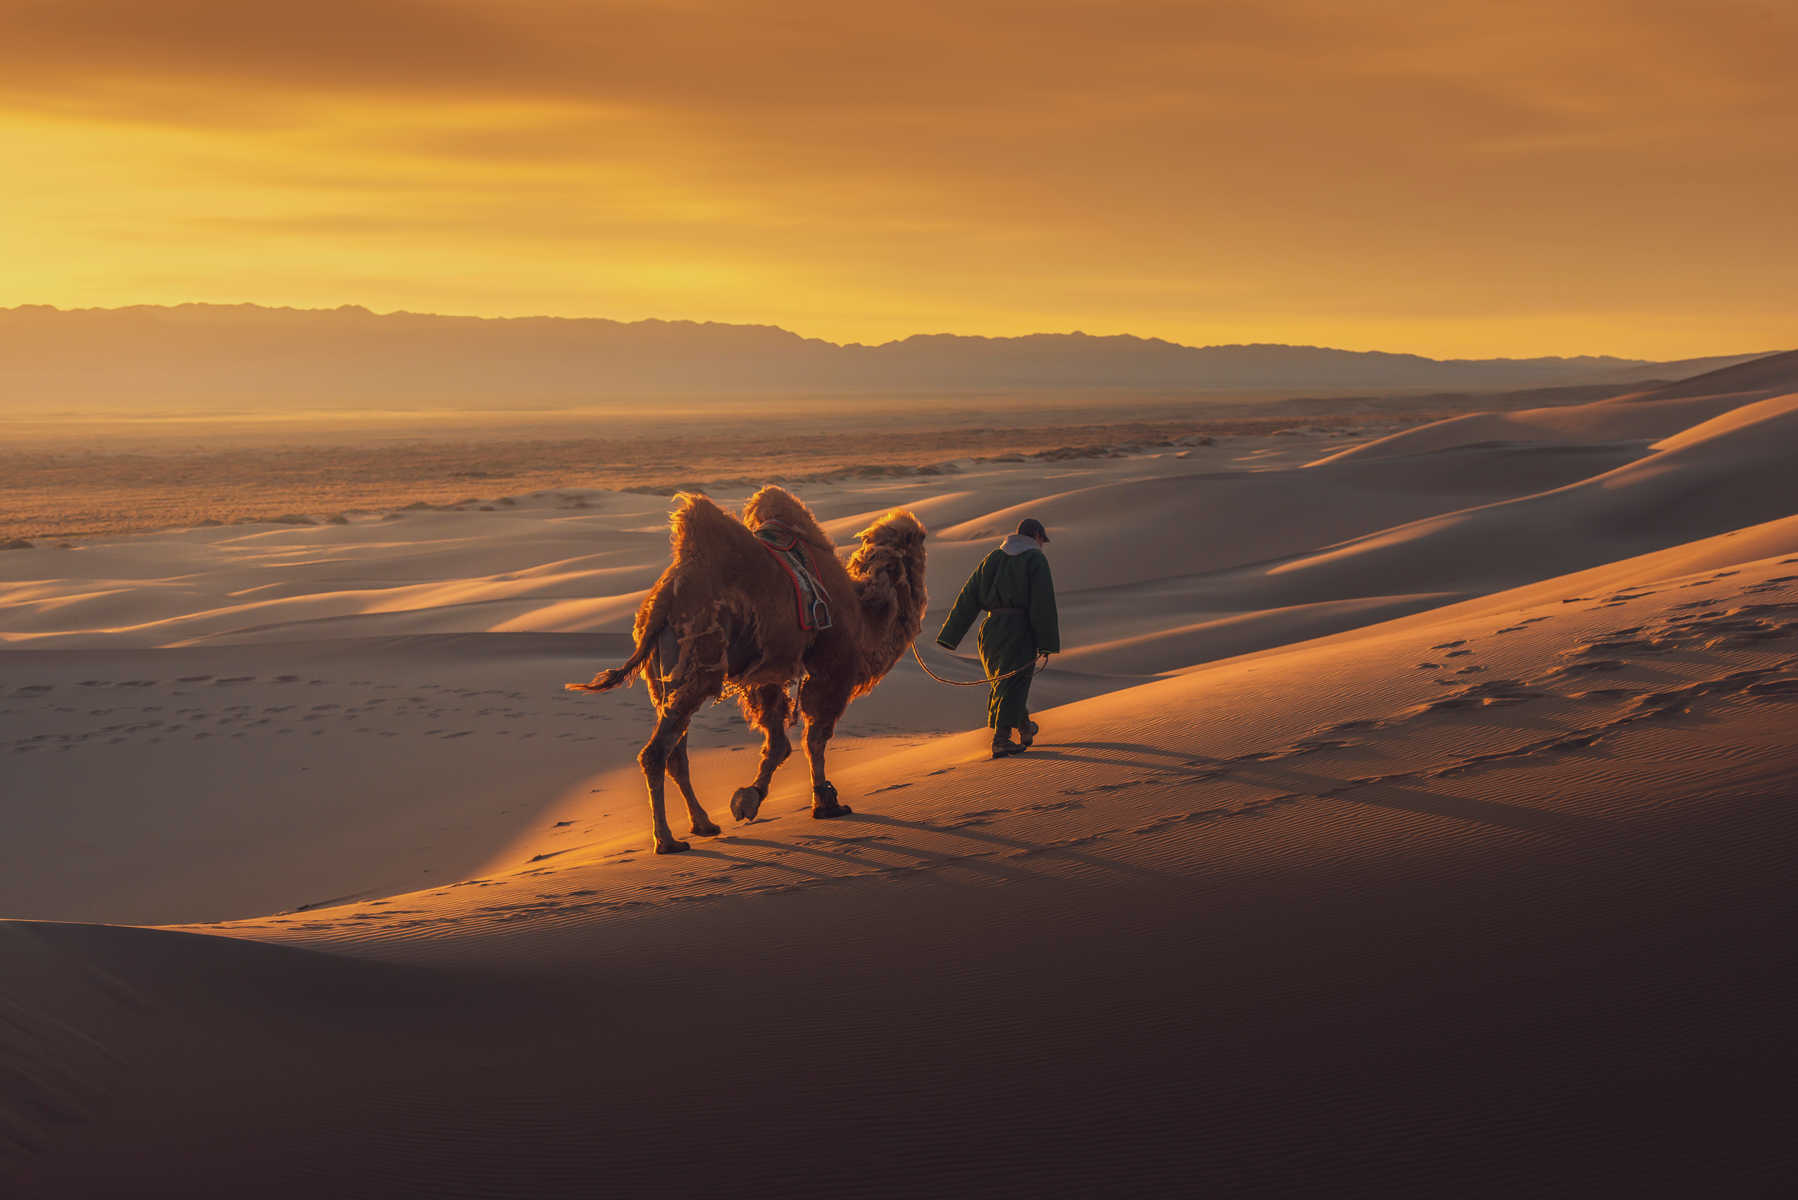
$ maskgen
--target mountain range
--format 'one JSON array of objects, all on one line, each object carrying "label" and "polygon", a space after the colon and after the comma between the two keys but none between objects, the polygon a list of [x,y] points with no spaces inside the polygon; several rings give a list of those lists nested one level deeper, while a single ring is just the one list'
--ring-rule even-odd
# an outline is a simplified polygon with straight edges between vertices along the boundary
[{"label": "mountain range", "polygon": [[837,344],[770,326],[655,320],[624,322],[595,318],[484,318],[399,312],[381,315],[354,305],[325,310],[198,304],[67,310],[35,304],[0,310],[0,403],[12,406],[210,406],[302,403],[329,408],[373,403],[519,405],[592,401],[619,396],[672,394],[938,392],[1056,388],[1195,390],[1497,389],[1678,379],[1758,357],[1759,353],[1664,361],[1595,356],[1440,360],[1412,354],[1275,344],[1188,346],[1156,338],[1059,333],[1006,337],[923,334],[877,345]]}]

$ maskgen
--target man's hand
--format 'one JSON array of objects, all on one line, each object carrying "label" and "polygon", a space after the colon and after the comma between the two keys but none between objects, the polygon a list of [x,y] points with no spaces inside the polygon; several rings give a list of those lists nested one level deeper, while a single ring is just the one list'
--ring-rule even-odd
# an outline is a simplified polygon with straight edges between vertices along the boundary
[{"label": "man's hand", "polygon": [[1045,651],[1040,651],[1039,656],[1040,661],[1037,664],[1036,669],[1040,671],[1046,669],[1050,656],[1051,652]]}]

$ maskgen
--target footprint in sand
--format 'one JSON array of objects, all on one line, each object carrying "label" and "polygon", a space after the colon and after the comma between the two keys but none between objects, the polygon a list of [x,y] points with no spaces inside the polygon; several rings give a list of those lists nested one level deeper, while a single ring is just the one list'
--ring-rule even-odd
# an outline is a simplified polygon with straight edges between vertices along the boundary
[{"label": "footprint in sand", "polygon": [[1500,679],[1472,685],[1460,693],[1440,699],[1424,706],[1426,711],[1436,712],[1517,704],[1542,698],[1547,694],[1524,687],[1520,681]]},{"label": "footprint in sand", "polygon": [[1625,669],[1628,663],[1617,659],[1599,659],[1590,661],[1563,665],[1549,672],[1547,678],[1563,678],[1583,674],[1609,672]]},{"label": "footprint in sand", "polygon": [[1625,637],[1606,637],[1591,642],[1562,653],[1569,655],[1599,656],[1618,652],[1660,653],[1670,648],[1670,643],[1658,639]]}]

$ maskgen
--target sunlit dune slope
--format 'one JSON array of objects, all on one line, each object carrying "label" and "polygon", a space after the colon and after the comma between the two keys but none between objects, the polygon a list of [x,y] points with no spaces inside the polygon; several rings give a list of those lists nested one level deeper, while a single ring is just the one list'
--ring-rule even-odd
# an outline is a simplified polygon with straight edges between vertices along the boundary
[{"label": "sunlit dune slope", "polygon": [[[703,881],[707,893],[807,886],[780,862],[783,846],[868,843],[837,863],[808,862],[806,875],[835,878],[896,870],[889,849],[918,869],[962,856],[1007,858],[1001,828],[1030,829],[1048,845],[1095,846],[1184,875],[1178,853],[1217,854],[1198,838],[1177,852],[1128,819],[1206,798],[1209,806],[1192,823],[1364,792],[1359,804],[1390,790],[1399,801],[1413,785],[1440,793],[1412,815],[1454,816],[1518,830],[1578,827],[1560,818],[1572,793],[1622,815],[1674,782],[1702,790],[1737,772],[1748,779],[1789,759],[1782,734],[1798,692],[1798,515],[1775,522],[1347,632],[1220,661],[1039,711],[1054,739],[1018,763],[987,761],[982,733],[930,738],[896,732],[832,772],[845,796],[859,797],[866,820],[827,828],[802,819],[810,798],[802,769],[778,776],[765,821],[727,833],[752,863],[706,861],[673,869],[673,879]],[[237,932],[328,943],[488,936],[514,942],[532,925],[558,926],[575,911],[630,910],[671,878],[665,864],[644,853],[639,814],[574,792],[484,868],[482,887],[434,890],[393,900],[416,921],[362,906],[225,926]],[[728,748],[700,748],[693,773],[701,795],[723,800],[749,764]],[[1636,763],[1617,746],[1675,739],[1699,757],[1674,768],[1661,750]],[[1701,707],[1728,713],[1732,725],[1713,749],[1701,749],[1714,723],[1680,726],[1679,718]],[[550,879],[599,888],[572,907],[535,896]],[[595,778],[601,797],[635,790],[636,765],[626,762]],[[1609,790],[1624,775],[1638,784]]]},{"label": "sunlit dune slope", "polygon": [[1636,554],[1787,515],[1793,508],[1788,455],[1798,430],[1798,396],[1761,401],[1660,443],[1642,459],[1566,487],[1400,526],[1274,567],[1274,575],[1313,576],[1315,586],[1350,595],[1355,587],[1388,586],[1396,579],[1415,592],[1459,585],[1484,590],[1529,577],[1575,570],[1621,555]]},{"label": "sunlit dune slope", "polygon": [[1715,371],[1649,391],[1630,393],[1586,404],[1502,412],[1473,413],[1425,425],[1357,445],[1318,460],[1315,466],[1355,459],[1391,459],[1489,443],[1578,443],[1629,442],[1662,438],[1757,400],[1798,389],[1798,350]]},{"label": "sunlit dune slope", "polygon": [[[501,512],[411,512],[403,520],[265,529],[203,529],[0,559],[12,571],[0,633],[10,640],[7,758],[15,795],[34,798],[11,817],[21,855],[0,874],[0,904],[15,914],[161,922],[231,917],[406,890],[476,870],[502,848],[525,844],[541,815],[572,800],[611,815],[610,845],[630,846],[639,833],[633,754],[643,735],[640,700],[583,704],[558,686],[626,653],[631,614],[666,553],[662,499],[591,492],[572,510],[562,495],[525,499]],[[1765,557],[1781,550],[1761,532],[1748,543],[1699,539],[1790,511],[1782,449],[1793,440],[1793,400],[1754,402],[1652,447],[1474,447],[1453,453],[1305,469],[1314,440],[1275,439],[1099,462],[970,465],[946,492],[927,479],[820,486],[810,496],[840,539],[895,503],[911,506],[935,526],[930,572],[938,613],[967,569],[1025,512],[1050,524],[1067,649],[1037,686],[1040,705],[1111,693],[1135,680],[1353,630],[1605,563],[1627,551]],[[942,690],[908,661],[845,725],[841,759],[848,764],[982,720],[980,689]],[[702,716],[694,748],[753,744],[732,710]],[[976,676],[927,641],[924,652],[951,675]],[[192,845],[206,846],[205,870],[189,862]]]},{"label": "sunlit dune slope", "polygon": [[1798,350],[1760,357],[1699,374],[1641,393],[1632,394],[1627,399],[1638,402],[1650,402],[1668,399],[1732,393],[1739,394],[1788,390],[1798,383]]}]

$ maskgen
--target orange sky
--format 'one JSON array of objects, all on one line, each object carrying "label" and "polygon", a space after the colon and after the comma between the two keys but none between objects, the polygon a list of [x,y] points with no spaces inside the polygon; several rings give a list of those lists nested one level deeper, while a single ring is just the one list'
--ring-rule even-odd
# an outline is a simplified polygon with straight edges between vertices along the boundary
[{"label": "orange sky", "polygon": [[1604,352],[1658,358],[1798,346],[1798,71],[1798,7],[1787,0],[1619,0],[924,3],[492,0],[0,0],[0,151],[8,167],[0,239],[0,302],[92,306],[208,300],[505,315],[654,316],[771,323],[834,340],[881,340],[914,332],[1126,331],[1188,342],[1281,341],[1465,355]]}]

